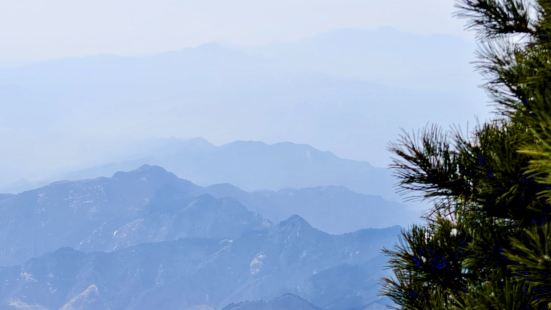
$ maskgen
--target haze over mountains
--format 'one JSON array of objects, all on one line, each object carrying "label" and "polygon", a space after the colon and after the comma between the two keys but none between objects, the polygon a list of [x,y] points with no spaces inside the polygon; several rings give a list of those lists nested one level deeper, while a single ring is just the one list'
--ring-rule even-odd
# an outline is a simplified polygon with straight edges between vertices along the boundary
[{"label": "haze over mountains", "polygon": [[315,228],[298,215],[289,216],[276,224],[259,215],[272,213],[282,217],[291,212],[303,213],[322,226],[335,227],[321,220],[332,212],[342,213],[341,229],[353,229],[358,222],[345,226],[352,218],[363,219],[365,227],[381,225],[386,217],[386,223],[409,220],[406,207],[337,187],[324,187],[268,192],[249,193],[229,184],[201,187],[179,178],[160,167],[144,166],[131,172],[118,172],[110,178],[57,182],[45,187],[0,199],[0,265],[14,265],[0,268],[0,307],[10,309],[149,309],[154,305],[167,309],[221,309],[227,305],[239,308],[256,304],[284,309],[295,305],[310,307],[306,300],[315,301],[314,309],[358,309],[387,302],[378,297],[378,283],[384,272],[381,248],[392,243],[400,231],[398,226],[382,229],[363,229],[348,234],[330,235]]},{"label": "haze over mountains", "polygon": [[222,310],[263,310],[284,309],[309,310],[319,310],[321,309],[298,296],[290,294],[284,295],[269,301],[243,302],[229,305]]},{"label": "haze over mountains", "polygon": [[141,57],[100,56],[59,60],[0,69],[0,138],[3,142],[0,183],[0,221],[0,309],[174,309],[205,310],[294,309],[301,310],[380,309],[389,303],[377,295],[386,260],[380,250],[396,243],[400,228],[416,222],[420,213],[400,203],[390,171],[382,167],[389,162],[388,143],[396,139],[401,128],[420,128],[429,120],[445,125],[470,120],[473,114],[483,115],[477,77],[470,70],[472,44],[452,36],[419,36],[388,29],[369,30],[343,29],[294,42],[255,47],[231,47],[217,44]]},{"label": "haze over mountains", "polygon": [[301,215],[320,229],[335,233],[349,232],[370,227],[387,227],[395,225],[408,225],[416,220],[415,213],[405,206],[376,197],[358,194],[339,187],[323,187],[272,192],[257,192],[249,193],[229,185],[202,187],[181,179],[159,167],[144,166],[139,169],[129,172],[118,172],[113,177],[71,182],[60,182],[0,200],[0,247],[0,265],[14,264],[62,247],[70,247],[86,251],[109,251],[146,242],[155,242],[185,238],[236,238],[248,231],[267,228],[296,214]]},{"label": "haze over mountains", "polygon": [[[469,63],[473,58],[471,43],[451,36],[420,36],[384,29],[370,31],[350,29],[332,32],[293,43],[275,44],[263,47],[240,48],[212,45],[144,57],[102,56],[54,61],[0,70],[0,94],[2,111],[0,137],[5,142],[0,183],[14,182],[19,179],[42,179],[84,166],[112,161],[114,153],[139,140],[161,137],[204,137],[218,145],[240,139],[274,142],[293,141],[310,144],[325,150],[330,150],[342,157],[367,160],[379,166],[388,164],[387,148],[389,141],[395,140],[401,128],[419,128],[431,120],[448,126],[452,121],[463,123],[475,114],[484,115],[483,94],[477,87],[479,80],[471,71]],[[40,159],[32,157],[40,151]]]},{"label": "haze over mountains", "polygon": [[[242,141],[216,147],[203,139],[182,140],[157,140],[126,151],[125,160],[68,174],[67,179],[21,193],[0,195],[0,267],[0,283],[0,309],[149,309],[155,305],[164,309],[327,309],[381,309],[390,302],[378,296],[380,279],[385,273],[381,248],[395,242],[401,226],[417,221],[418,215],[407,206],[382,198],[383,193],[392,197],[392,180],[387,169],[376,168],[364,162],[341,159],[330,153],[317,150],[310,146],[290,143],[269,144]],[[159,167],[144,164],[164,164],[184,175],[198,179],[207,186],[199,186]],[[246,191],[232,184],[240,184],[254,188],[285,188],[278,190]],[[378,195],[355,192],[339,183]],[[140,168],[124,172],[120,171],[139,164]]]},{"label": "haze over mountains", "polygon": [[[321,73],[330,76],[375,82],[380,85],[394,86],[411,90],[457,91],[457,86],[466,89],[476,85],[477,76],[470,67],[464,65],[473,60],[474,43],[461,38],[448,35],[416,35],[389,28],[369,29],[350,29],[341,29],[319,34],[297,42],[273,44],[267,46],[245,49],[247,54],[270,60],[285,68],[301,68],[306,71]],[[444,55],[453,55],[455,61],[451,62]]]},{"label": "haze over mountains", "polygon": [[38,309],[57,309],[77,304],[93,304],[79,309],[151,309],[155,307],[163,309],[220,309],[229,304],[250,300],[266,299],[270,300],[286,293],[293,293],[315,301],[324,309],[365,309],[366,305],[380,300],[377,293],[384,262],[378,249],[396,238],[399,228],[359,232],[340,236],[331,236],[314,229],[298,217],[294,217],[269,229],[246,234],[236,240],[188,239],[140,245],[107,253],[84,253],[66,248],[47,255],[35,258],[19,266],[0,268],[0,300],[2,307],[24,305]]},{"label": "haze over mountains", "polygon": [[374,167],[366,162],[342,159],[329,152],[320,151],[308,145],[285,143],[268,144],[255,141],[239,141],[219,146],[214,145],[203,139],[188,140],[168,139],[151,141],[130,149],[117,161],[59,176],[58,179],[78,179],[109,176],[118,171],[131,170],[144,164],[161,166],[183,178],[187,179],[204,186],[226,183],[232,184],[249,191],[268,190],[276,190],[324,186],[343,186],[355,191],[371,195],[379,195],[389,199],[400,200],[395,191],[396,181],[388,169]]}]

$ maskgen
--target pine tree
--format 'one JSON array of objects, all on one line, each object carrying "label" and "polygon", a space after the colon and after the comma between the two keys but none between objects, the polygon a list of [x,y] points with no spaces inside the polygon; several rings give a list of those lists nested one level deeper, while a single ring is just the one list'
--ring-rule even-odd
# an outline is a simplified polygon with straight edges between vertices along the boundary
[{"label": "pine tree", "polygon": [[434,126],[415,134],[404,134],[392,149],[396,156],[393,164],[404,190],[416,192],[434,204],[426,219],[426,223],[403,232],[401,244],[385,252],[390,256],[390,267],[394,275],[385,280],[384,293],[403,309],[551,309],[551,0],[461,0],[458,4],[460,16],[469,19],[469,27],[477,31],[480,44],[478,68],[488,80],[486,87],[496,105],[496,119],[481,125],[467,134],[456,131],[444,131]]}]

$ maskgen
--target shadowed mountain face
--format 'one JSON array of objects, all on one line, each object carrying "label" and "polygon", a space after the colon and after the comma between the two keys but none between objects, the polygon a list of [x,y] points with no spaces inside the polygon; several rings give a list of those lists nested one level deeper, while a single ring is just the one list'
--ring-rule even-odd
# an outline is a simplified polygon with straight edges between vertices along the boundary
[{"label": "shadowed mountain face", "polygon": [[273,222],[278,222],[296,213],[305,218],[314,226],[327,232],[336,234],[350,232],[368,227],[373,228],[382,228],[397,225],[402,225],[406,226],[415,222],[419,217],[413,209],[401,204],[383,199],[379,196],[364,195],[352,191],[344,187],[330,186],[274,191],[245,192],[229,184],[220,184],[205,188],[207,192],[215,197],[226,198],[232,198],[238,200],[250,210],[262,215]]},{"label": "shadowed mountain face", "polygon": [[39,189],[26,192],[0,201],[0,245],[2,249],[0,256],[0,265],[13,264],[61,247],[73,247],[77,249],[89,251],[108,251],[145,242],[172,240],[187,237],[222,238],[239,236],[244,232],[265,227],[270,224],[234,200],[218,199],[202,194],[201,188],[157,167],[144,166],[140,169],[126,173],[117,173],[111,178],[101,178],[92,180],[55,183]]},{"label": "shadowed mountain face", "polygon": [[290,294],[286,294],[268,302],[264,301],[250,302],[243,302],[229,305],[222,310],[286,310],[290,309],[297,310],[322,310],[309,302],[303,299],[298,296]]},{"label": "shadowed mountain face", "polygon": [[0,200],[3,200],[9,198],[13,196],[12,194],[0,194]]},{"label": "shadowed mountain face", "polygon": [[222,185],[204,188],[179,178],[157,166],[143,166],[135,171],[116,173],[113,177],[71,182],[60,182],[0,200],[0,248],[0,265],[15,264],[61,247],[70,247],[85,251],[109,251],[142,243],[164,241],[190,237],[205,238],[235,238],[246,232],[270,227],[270,221],[278,222],[294,214],[303,216],[317,227],[329,232],[340,233],[370,227],[385,227],[414,222],[415,218],[404,206],[375,197],[358,194],[342,188],[327,187],[269,192],[248,193],[230,185]]},{"label": "shadowed mountain face", "polygon": [[66,308],[90,304],[102,309],[219,309],[229,304],[250,300],[273,300],[267,304],[280,309],[286,305],[299,305],[305,309],[318,309],[300,300],[288,297],[276,298],[282,294],[291,293],[313,301],[322,309],[364,309],[366,305],[378,301],[377,292],[379,280],[382,275],[381,247],[393,242],[399,232],[399,227],[380,230],[367,230],[345,235],[329,235],[313,228],[300,217],[294,216],[273,227],[248,233],[232,240],[200,239],[189,239],[140,245],[107,253],[84,253],[70,249],[63,249],[31,260],[19,266],[0,268],[0,302],[4,305],[18,303],[51,309]]}]

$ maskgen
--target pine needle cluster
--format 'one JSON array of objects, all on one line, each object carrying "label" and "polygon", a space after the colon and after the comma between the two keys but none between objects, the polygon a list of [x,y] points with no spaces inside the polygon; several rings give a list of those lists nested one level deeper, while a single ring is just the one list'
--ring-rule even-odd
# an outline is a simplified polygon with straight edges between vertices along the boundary
[{"label": "pine needle cluster", "polygon": [[487,79],[486,87],[496,107],[495,119],[482,124],[470,132],[448,131],[432,126],[414,134],[404,134],[391,149],[396,156],[393,165],[402,189],[432,202],[433,207],[426,217],[426,224],[414,226],[403,232],[400,244],[385,251],[390,258],[389,266],[394,275],[385,279],[384,293],[403,309],[551,309],[551,0],[459,0],[459,16],[468,20],[468,27],[476,31],[479,44],[477,67]]}]

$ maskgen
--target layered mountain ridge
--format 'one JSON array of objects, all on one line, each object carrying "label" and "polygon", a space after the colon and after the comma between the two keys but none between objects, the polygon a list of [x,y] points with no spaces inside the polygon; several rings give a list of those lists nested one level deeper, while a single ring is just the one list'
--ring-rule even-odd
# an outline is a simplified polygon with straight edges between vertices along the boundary
[{"label": "layered mountain ridge", "polygon": [[222,310],[285,310],[289,309],[300,310],[321,310],[321,309],[300,297],[292,294],[286,294],[279,297],[269,301],[256,301],[244,302],[233,304],[227,306]]},{"label": "layered mountain ridge", "polygon": [[[382,269],[380,248],[395,239],[399,231],[398,227],[375,231],[372,237],[369,231],[337,236],[326,234],[311,227],[302,219],[295,216],[271,228],[247,233],[238,238],[230,240],[188,238],[179,240],[143,244],[106,253],[102,252],[83,253],[67,247],[30,260],[19,266],[0,268],[0,301],[4,306],[14,301],[50,309],[62,308],[75,302],[84,303],[83,296],[93,296],[92,304],[97,305],[98,299],[106,307],[98,309],[150,309],[155,306],[165,309],[193,309],[200,306],[219,309],[229,304],[247,300],[272,299],[283,293],[293,293],[311,300],[320,301],[323,309],[342,309],[346,307],[359,307],[377,300],[376,291]],[[335,273],[340,274],[352,269],[356,277],[346,278],[343,284],[332,283],[330,291],[318,289],[334,281]],[[336,289],[334,285],[343,285],[355,291],[354,300]]]},{"label": "layered mountain ridge", "polygon": [[109,176],[118,171],[126,171],[142,165],[158,165],[174,173],[180,177],[204,186],[226,183],[234,185],[248,191],[271,190],[280,190],[288,188],[301,188],[325,186],[343,186],[360,193],[371,195],[379,195],[392,200],[400,199],[394,192],[395,181],[388,169],[374,167],[366,162],[338,158],[334,153],[319,150],[309,145],[286,142],[271,144],[255,141],[238,141],[217,146],[201,138],[187,140],[175,139],[157,139],[135,146],[136,151],[127,151],[120,160],[74,172],[60,177],[68,179],[79,179]]},{"label": "layered mountain ridge", "polygon": [[314,188],[273,191],[247,192],[229,184],[202,187],[182,179],[158,166],[145,165],[127,172],[117,172],[113,176],[77,181],[62,181],[15,195],[7,195],[0,199],[0,264],[7,267],[0,267],[0,309],[148,309],[152,308],[202,310],[229,307],[256,307],[270,309],[286,307],[301,309],[365,309],[368,305],[388,302],[378,297],[378,283],[384,272],[385,260],[381,252],[382,247],[393,244],[401,227],[363,229],[343,234],[331,234],[317,229],[330,223],[319,222],[321,218],[343,213],[341,225],[345,225],[352,217],[365,219],[363,228],[370,227],[369,220],[381,221],[375,214],[405,213],[404,207],[375,197],[355,193],[343,187],[325,186]]},{"label": "layered mountain ridge", "polygon": [[[144,166],[129,172],[117,172],[110,178],[103,177],[91,180],[58,182],[0,200],[0,245],[4,249],[0,254],[0,265],[19,263],[32,257],[66,246],[85,251],[108,251],[145,242],[163,241],[189,237],[212,238],[233,238],[252,230],[263,229],[294,214],[302,215],[317,227],[330,232],[344,232],[343,228],[348,226],[350,231],[368,227],[383,227],[403,224],[415,217],[408,214],[405,207],[368,196],[357,194],[341,189],[329,187],[313,189],[250,193],[229,186],[202,187],[181,179],[157,166]],[[344,194],[335,196],[333,200],[323,198],[335,192]],[[220,188],[230,188],[231,192]]]}]

